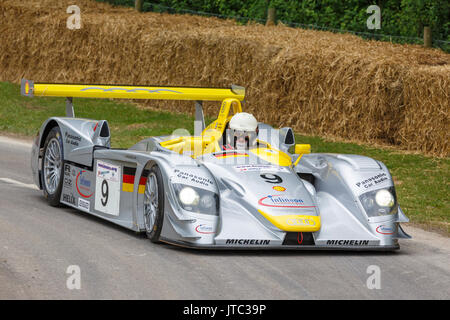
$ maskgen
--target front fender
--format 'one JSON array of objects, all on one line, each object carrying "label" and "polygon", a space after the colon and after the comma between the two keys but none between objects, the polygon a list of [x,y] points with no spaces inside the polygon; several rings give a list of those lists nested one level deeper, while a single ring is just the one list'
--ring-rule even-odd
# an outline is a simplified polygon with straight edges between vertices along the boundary
[{"label": "front fender", "polygon": [[332,154],[305,154],[295,170],[299,172],[306,172],[315,176],[314,185],[316,189],[322,221],[322,228],[317,234],[317,238],[324,240],[324,245],[329,240],[363,240],[368,241],[372,244],[387,245],[392,245],[400,235],[397,222],[407,220],[402,213],[379,217],[369,217],[360,202],[359,197],[363,193],[383,188],[394,187],[392,176],[386,166],[381,162],[368,157],[356,155]]}]

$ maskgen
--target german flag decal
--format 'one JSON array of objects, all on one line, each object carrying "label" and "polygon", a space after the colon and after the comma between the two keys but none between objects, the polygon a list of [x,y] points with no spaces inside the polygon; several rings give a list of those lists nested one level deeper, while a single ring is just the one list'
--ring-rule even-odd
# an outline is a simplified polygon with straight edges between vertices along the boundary
[{"label": "german flag decal", "polygon": [[219,153],[215,153],[214,155],[216,158],[220,158],[237,157],[248,157],[248,155],[247,153],[231,152],[223,152]]},{"label": "german flag decal", "polygon": [[[135,179],[136,168],[127,167],[123,167],[123,176],[122,191],[127,192],[133,192]],[[139,184],[139,188],[138,192],[141,194],[145,193],[144,192],[148,174],[148,170],[144,170],[143,175],[144,176],[140,178]]]}]

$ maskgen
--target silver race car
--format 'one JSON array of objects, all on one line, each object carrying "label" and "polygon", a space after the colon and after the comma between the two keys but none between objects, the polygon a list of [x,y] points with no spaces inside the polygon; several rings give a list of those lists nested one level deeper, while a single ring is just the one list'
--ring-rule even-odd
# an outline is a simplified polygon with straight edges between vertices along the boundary
[{"label": "silver race car", "polygon": [[[241,114],[246,89],[237,86],[226,89],[178,87],[48,84],[40,84],[24,79],[21,86],[22,96],[53,96],[66,97],[66,117],[53,117],[44,122],[32,147],[31,166],[34,180],[52,207],[63,204],[102,218],[137,232],[145,232],[152,242],[164,242],[185,247],[216,249],[306,249],[393,250],[399,248],[398,238],[411,238],[401,229],[400,222],[409,222],[398,204],[393,181],[388,169],[382,162],[360,155],[310,153],[310,145],[296,144],[292,128],[275,129],[266,124],[257,123],[256,143],[244,148],[236,148],[227,141],[232,115]],[[127,150],[111,148],[108,121],[74,118],[73,97],[192,100],[196,102],[194,136],[179,134],[147,138]],[[206,127],[202,109],[202,101],[222,101],[218,118]]]}]

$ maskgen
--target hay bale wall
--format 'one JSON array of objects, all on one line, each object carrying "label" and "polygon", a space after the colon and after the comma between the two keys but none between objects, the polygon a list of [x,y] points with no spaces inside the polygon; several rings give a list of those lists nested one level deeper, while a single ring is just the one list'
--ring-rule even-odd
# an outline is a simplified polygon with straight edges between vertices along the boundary
[{"label": "hay bale wall", "polygon": [[[259,120],[282,126],[291,126],[298,132],[364,142],[374,142],[393,145],[403,149],[441,156],[449,156],[450,55],[434,49],[424,49],[419,46],[401,45],[363,40],[355,36],[288,28],[283,26],[267,27],[259,25],[237,26],[234,22],[202,17],[151,13],[141,14],[126,8],[113,8],[106,4],[85,0],[78,0],[77,4],[81,9],[82,27],[79,31],[66,29],[67,7],[73,3],[67,0],[31,0],[25,1],[3,0],[0,4],[0,81],[19,82],[22,77],[42,82],[115,83],[228,87],[232,82],[247,87],[246,110],[254,113]],[[193,111],[192,103],[148,101],[149,106],[176,111]],[[214,115],[218,110],[218,106],[207,103],[207,114]]]}]

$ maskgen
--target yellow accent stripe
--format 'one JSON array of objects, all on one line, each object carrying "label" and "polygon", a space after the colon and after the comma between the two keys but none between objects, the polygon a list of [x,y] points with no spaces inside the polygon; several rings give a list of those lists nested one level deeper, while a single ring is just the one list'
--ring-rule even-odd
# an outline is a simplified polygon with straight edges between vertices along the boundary
[{"label": "yellow accent stripe", "polygon": [[172,100],[191,100],[214,101],[221,101],[228,98],[236,99],[242,101],[245,96],[245,92],[234,93],[231,89],[221,88],[205,88],[183,87],[157,87],[113,85],[86,85],[64,84],[41,84],[35,83],[33,90],[34,96],[78,97],[89,98],[109,98],[132,99],[149,99]]},{"label": "yellow accent stripe", "polygon": [[321,223],[319,216],[299,215],[283,215],[277,216],[266,213],[261,210],[258,210],[261,214],[275,226],[284,231],[293,232],[314,232],[320,230]]},{"label": "yellow accent stripe", "polygon": [[229,115],[231,107],[232,109],[233,107],[233,112],[234,114],[242,112],[242,106],[239,100],[240,99],[234,99],[231,97],[228,99],[226,99],[222,101],[221,109],[220,109],[218,117],[214,125],[214,129],[218,130],[221,133],[223,133],[227,123],[231,118]]},{"label": "yellow accent stripe", "polygon": [[[127,192],[133,192],[134,188],[134,184],[127,183],[123,183],[122,190],[122,191]],[[138,193],[141,194],[143,194],[145,190],[145,185],[139,185]]]},{"label": "yellow accent stripe", "polygon": [[122,191],[127,192],[133,192],[134,186],[133,184],[129,183],[123,183],[122,186]]},{"label": "yellow accent stripe", "polygon": [[296,160],[293,166],[295,167],[299,162],[303,155],[304,154],[300,154],[298,158]]}]

